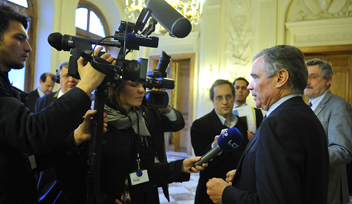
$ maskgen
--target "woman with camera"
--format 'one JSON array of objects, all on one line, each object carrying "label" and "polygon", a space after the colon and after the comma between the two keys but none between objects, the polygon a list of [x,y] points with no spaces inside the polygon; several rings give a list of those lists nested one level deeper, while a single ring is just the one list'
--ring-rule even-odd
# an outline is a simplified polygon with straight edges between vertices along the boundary
[{"label": "woman with camera", "polygon": [[[157,144],[159,140],[157,133],[161,128],[164,131],[174,131],[175,123],[163,114],[160,114],[163,120],[158,120],[153,116],[152,109],[142,106],[142,102],[145,94],[143,83],[125,80],[116,82],[114,87],[109,88],[108,98],[105,104],[104,110],[108,115],[108,131],[102,137],[101,178],[101,190],[105,203],[117,203],[154,204],[159,203],[158,192],[156,186],[173,182],[177,182],[188,181],[190,177],[190,168],[195,172],[204,169],[207,165],[192,167],[193,164],[201,158],[199,157],[193,157],[168,163],[163,159],[164,155],[157,149],[162,149],[161,144]],[[85,202],[87,189],[84,182],[87,174],[87,170],[86,157],[83,157],[82,162],[74,161],[61,165],[56,168],[57,179],[66,196],[68,196],[71,202],[80,204]]]}]

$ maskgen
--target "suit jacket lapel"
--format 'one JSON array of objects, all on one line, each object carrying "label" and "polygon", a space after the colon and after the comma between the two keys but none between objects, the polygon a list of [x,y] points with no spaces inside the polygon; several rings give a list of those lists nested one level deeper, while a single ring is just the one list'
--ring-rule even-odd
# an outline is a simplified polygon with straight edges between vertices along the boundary
[{"label": "suit jacket lapel", "polygon": [[[224,125],[221,122],[218,116],[215,111],[215,109],[213,109],[211,113],[211,117],[212,119],[210,123],[212,129],[215,131],[215,130],[224,129]],[[221,132],[218,132],[215,134],[220,135]]]},{"label": "suit jacket lapel", "polygon": [[314,111],[315,115],[318,115],[325,106],[329,99],[332,95],[332,94],[329,89],[326,94],[321,101]]}]

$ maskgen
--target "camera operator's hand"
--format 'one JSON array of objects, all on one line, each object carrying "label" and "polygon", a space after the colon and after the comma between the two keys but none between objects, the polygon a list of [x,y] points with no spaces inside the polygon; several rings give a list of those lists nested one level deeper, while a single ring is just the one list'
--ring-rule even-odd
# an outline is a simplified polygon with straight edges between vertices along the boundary
[{"label": "camera operator's hand", "polygon": [[[89,62],[88,62],[86,66],[84,66],[83,59],[81,56],[77,61],[78,71],[81,79],[77,86],[75,86],[85,91],[90,97],[91,92],[95,89],[101,84],[104,79],[106,75],[100,72],[93,68]],[[111,63],[115,65],[116,63],[113,56],[112,56],[108,53],[106,53],[101,56],[101,58],[106,60],[106,61]],[[94,54],[95,56],[99,56],[98,55],[102,49],[102,47],[98,47],[100,48],[95,49]]]},{"label": "camera operator's hand", "polygon": [[[91,126],[92,120],[93,115],[97,113],[97,110],[88,110],[85,115],[84,117],[83,115],[84,120],[82,124],[74,131],[74,144],[77,146],[86,141],[90,140],[91,136]],[[107,114],[105,113],[104,112],[104,117],[103,132],[105,133],[107,130],[107,126],[108,126],[107,122],[108,122]]]}]

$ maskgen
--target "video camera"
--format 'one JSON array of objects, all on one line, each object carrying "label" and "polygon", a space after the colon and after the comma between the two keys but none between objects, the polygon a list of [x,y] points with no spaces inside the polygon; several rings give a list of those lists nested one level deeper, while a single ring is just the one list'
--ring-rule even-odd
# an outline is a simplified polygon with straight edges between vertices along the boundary
[{"label": "video camera", "polygon": [[[96,69],[101,72],[106,74],[104,81],[96,90],[94,107],[97,111],[94,117],[92,129],[92,137],[90,141],[90,150],[88,156],[88,161],[89,169],[87,177],[87,204],[100,204],[105,202],[100,188],[102,139],[104,115],[103,117],[106,88],[120,80],[127,80],[141,82],[145,82],[145,87],[151,89],[155,88],[160,89],[174,89],[174,80],[166,78],[166,70],[169,65],[171,57],[164,52],[160,58],[158,67],[152,71],[147,72],[148,60],[141,58],[137,60],[126,60],[125,57],[131,50],[139,50],[139,46],[154,47],[158,47],[159,38],[149,36],[155,29],[155,24],[158,22],[169,32],[171,36],[181,38],[186,37],[190,32],[192,28],[190,22],[163,0],[146,0],[147,7],[142,10],[135,24],[125,21],[121,21],[118,29],[113,36],[109,36],[100,40],[88,38],[84,38],[56,33],[49,34],[48,40],[49,44],[58,50],[70,51],[71,55],[70,57],[68,74],[76,78],[79,78],[77,66],[77,61],[81,56]],[[98,45],[120,47],[116,61],[116,65],[113,65],[98,56],[93,56],[94,52],[92,44]],[[166,92],[156,91],[152,90],[146,94],[145,100],[145,104],[154,107],[166,107],[168,104],[168,96]],[[115,41],[105,41],[106,38],[114,38]],[[147,28],[143,29],[149,19],[149,24]]]},{"label": "video camera", "polygon": [[[79,77],[77,66],[77,60],[82,56],[87,64],[88,60],[94,68],[107,75],[102,85],[112,86],[112,82],[120,80],[128,80],[138,82],[145,82],[145,87],[151,89],[155,88],[160,89],[174,89],[174,81],[166,77],[166,70],[170,62],[170,57],[163,51],[157,68],[147,73],[148,65],[148,60],[143,58],[136,60],[126,60],[125,57],[131,50],[139,50],[139,46],[151,47],[156,48],[159,41],[158,37],[149,36],[155,29],[156,22],[159,22],[168,30],[173,37],[184,37],[188,35],[191,30],[191,23],[186,19],[163,0],[150,0],[145,3],[151,8],[143,8],[135,24],[130,22],[121,21],[118,29],[113,36],[106,37],[100,40],[66,35],[61,36],[61,33],[53,33],[49,35],[48,40],[49,44],[58,50],[70,51],[69,69],[68,74],[78,79]],[[106,46],[120,47],[116,61],[116,65],[111,64],[102,59],[98,56],[92,56],[94,52],[91,44]],[[152,91],[147,92],[144,102],[145,105],[159,108],[166,107],[169,101],[168,96],[166,92]],[[106,41],[105,38],[113,38],[118,41]],[[144,28],[149,19],[149,25],[145,30]],[[152,10],[157,12],[157,14],[152,14]]]}]

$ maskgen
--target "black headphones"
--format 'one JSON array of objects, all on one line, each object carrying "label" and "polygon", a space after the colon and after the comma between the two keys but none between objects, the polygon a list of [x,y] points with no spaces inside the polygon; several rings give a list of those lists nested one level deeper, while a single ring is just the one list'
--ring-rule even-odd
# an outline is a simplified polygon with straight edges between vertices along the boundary
[{"label": "black headphones", "polygon": [[63,67],[67,67],[69,66],[69,62],[67,61],[62,62],[57,68],[56,71],[56,75],[54,80],[56,83],[60,83],[60,79],[61,71]]},{"label": "black headphones", "polygon": [[56,70],[56,75],[54,80],[56,83],[60,83],[60,73],[61,69],[60,71],[60,65]]}]

